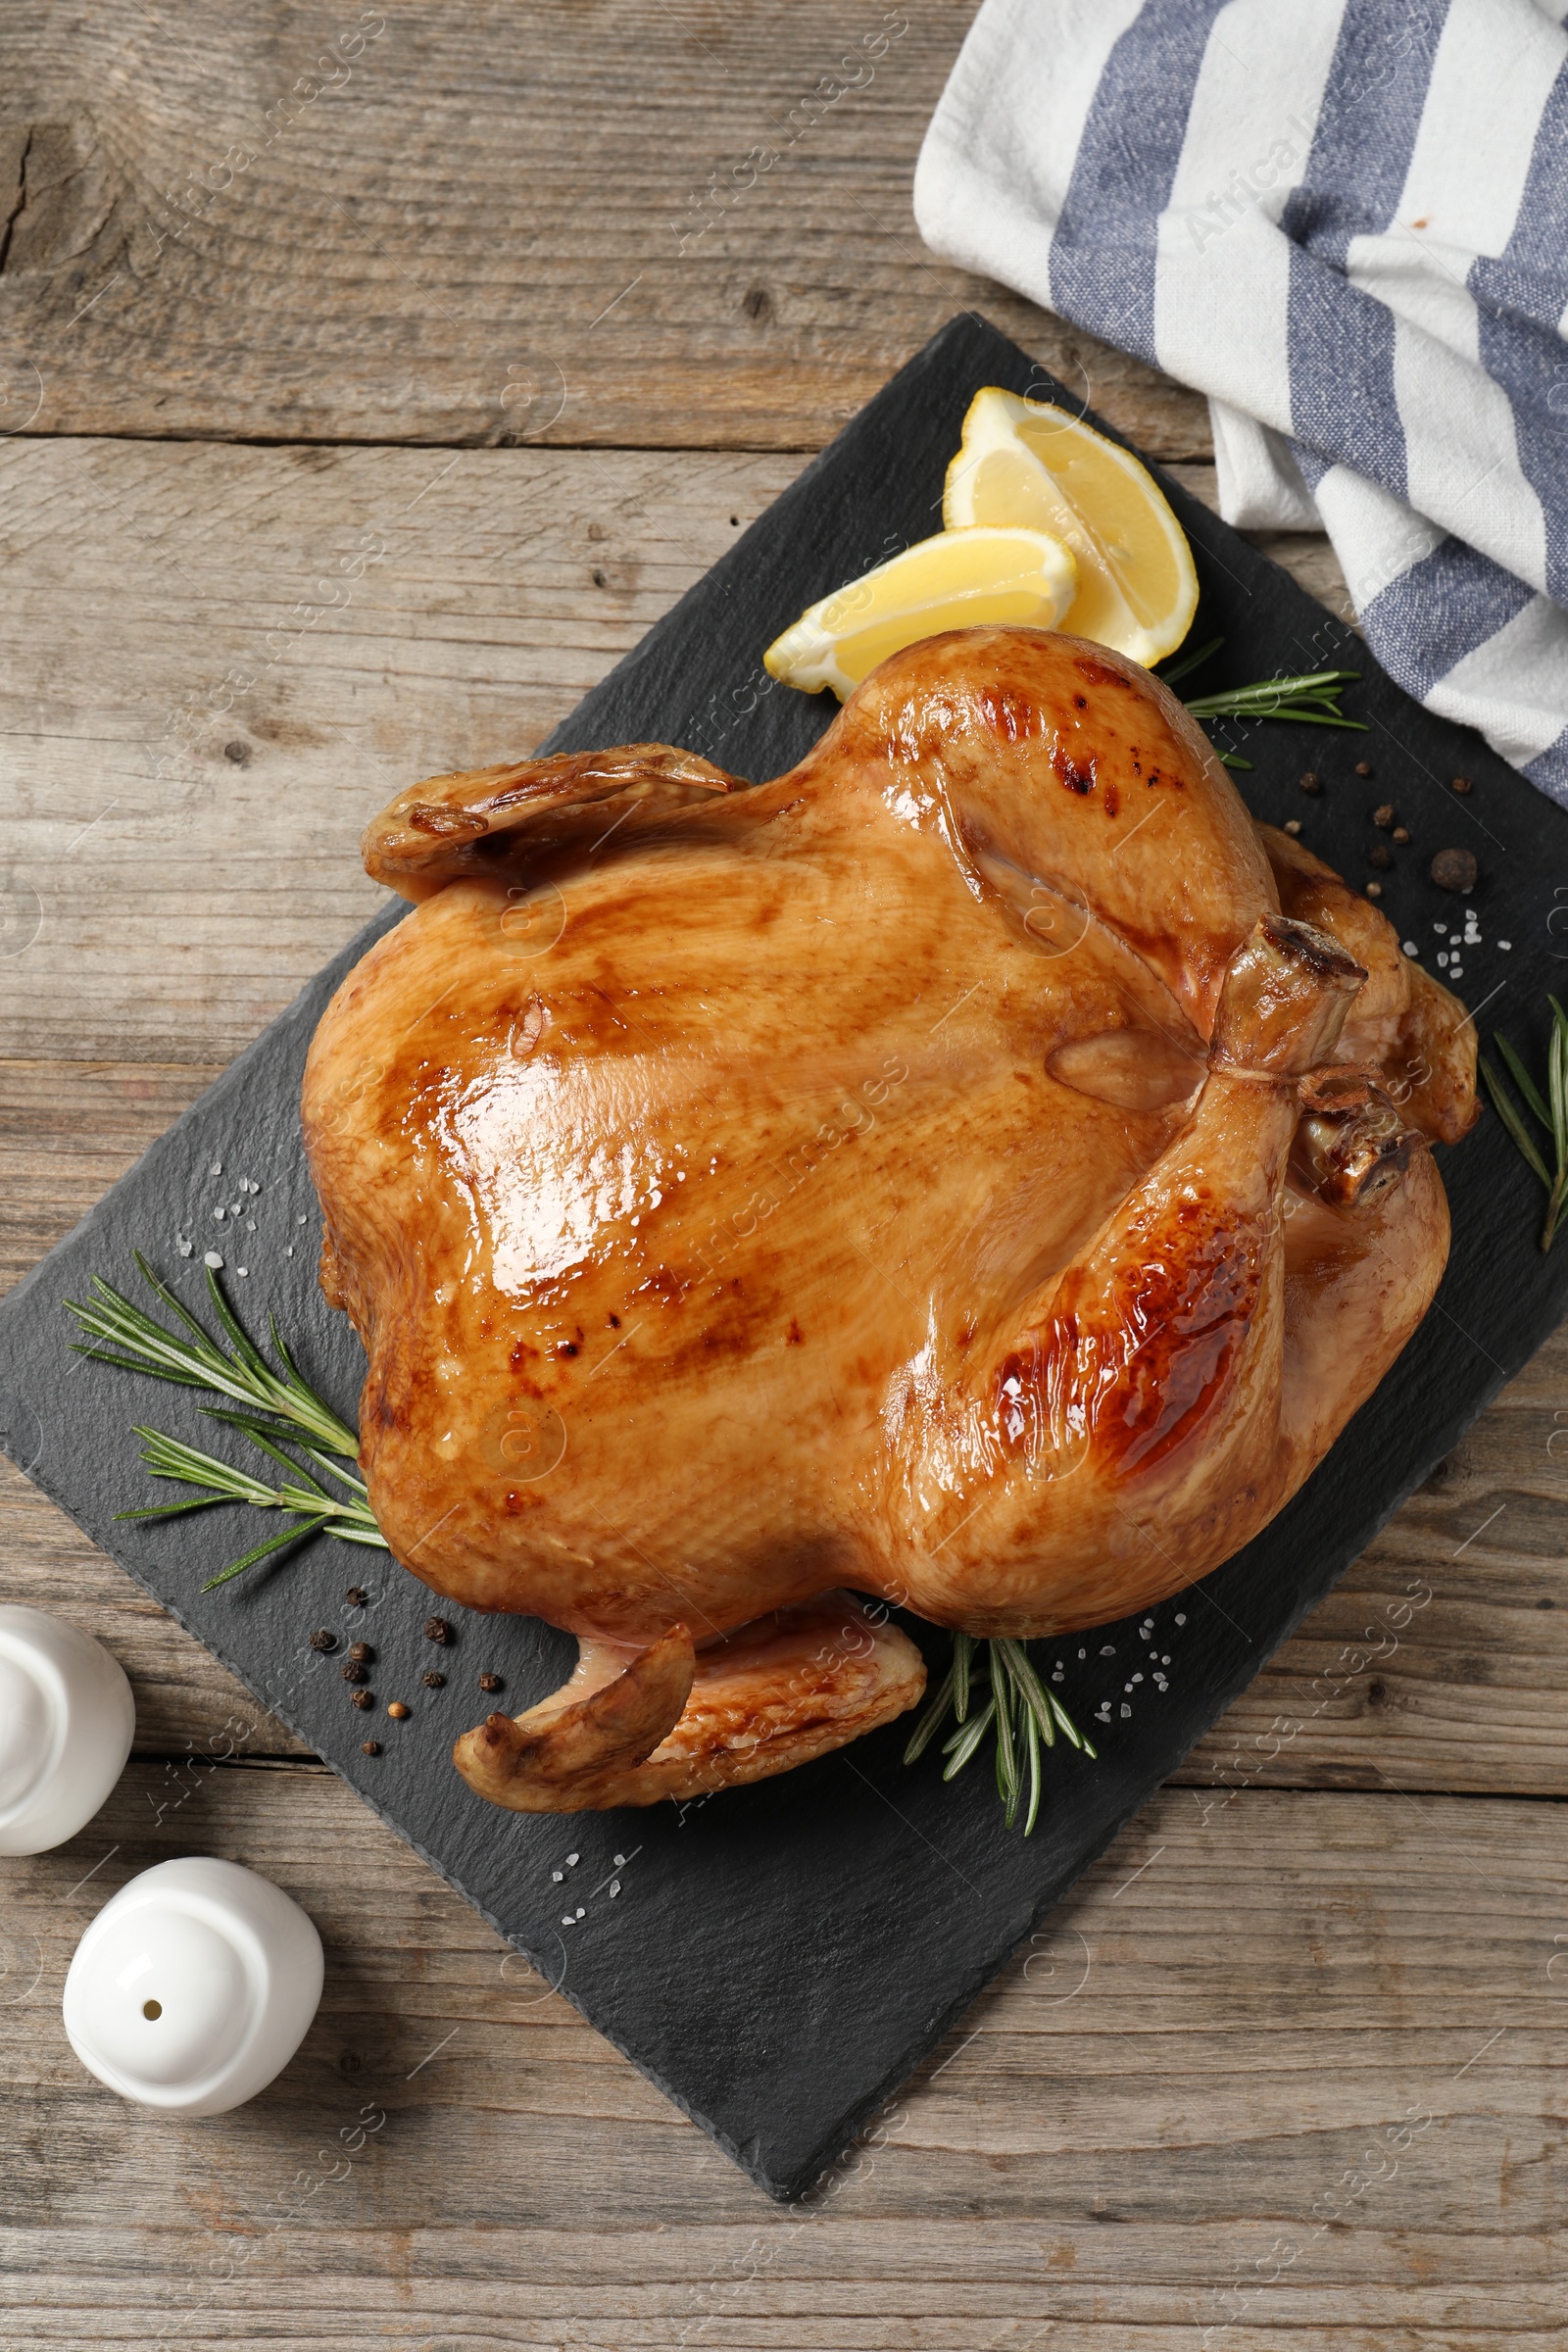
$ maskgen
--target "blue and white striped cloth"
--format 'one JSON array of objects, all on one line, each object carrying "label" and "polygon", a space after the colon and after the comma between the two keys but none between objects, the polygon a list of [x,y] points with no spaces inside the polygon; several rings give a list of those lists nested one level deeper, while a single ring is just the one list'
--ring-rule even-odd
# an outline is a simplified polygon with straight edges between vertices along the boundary
[{"label": "blue and white striped cloth", "polygon": [[1389,672],[1434,710],[1472,725],[1542,789],[1568,806],[1568,48],[1560,0],[986,0],[961,51],[921,151],[913,200],[922,234],[943,258],[994,277],[1209,396],[1222,514],[1241,526],[1327,529],[1372,650]]}]

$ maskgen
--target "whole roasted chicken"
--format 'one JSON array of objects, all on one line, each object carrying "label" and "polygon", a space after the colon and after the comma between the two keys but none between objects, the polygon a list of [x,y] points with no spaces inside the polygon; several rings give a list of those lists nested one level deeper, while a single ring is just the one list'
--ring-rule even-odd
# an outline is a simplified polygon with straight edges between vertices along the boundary
[{"label": "whole roasted chicken", "polygon": [[442,777],[405,792],[367,831],[366,868],[416,906],[352,971],[319,1023],[304,1083],[305,1137],[326,1222],[320,1280],[367,1346],[361,1464],[391,1552],[433,1590],[474,1609],[528,1612],[579,1637],[571,1681],[516,1719],[498,1713],[457,1742],[457,1767],[478,1793],[516,1810],[572,1810],[686,1795],[782,1771],[893,1718],[921,1695],[923,1663],[884,1604],[982,1636],[1052,1634],[1113,1620],[1200,1578],[1253,1536],[1300,1485],[1421,1322],[1446,1260],[1447,1204],[1428,1145],[1459,1139],[1475,1119],[1473,1025],[1368,904],[1286,835],[1253,825],[1206,740],[1169,691],[1131,662],[1062,634],[994,627],[938,636],[885,662],[791,773],[751,787],[669,746],[638,745]]}]

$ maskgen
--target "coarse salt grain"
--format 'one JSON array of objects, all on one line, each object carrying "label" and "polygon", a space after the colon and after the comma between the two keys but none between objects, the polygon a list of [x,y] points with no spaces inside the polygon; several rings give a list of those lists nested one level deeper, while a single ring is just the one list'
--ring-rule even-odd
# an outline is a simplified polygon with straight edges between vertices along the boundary
[{"label": "coarse salt grain", "polygon": [[225,1262],[220,1252],[210,1250],[205,1253],[204,1262],[207,1267],[214,1270],[221,1270]]}]

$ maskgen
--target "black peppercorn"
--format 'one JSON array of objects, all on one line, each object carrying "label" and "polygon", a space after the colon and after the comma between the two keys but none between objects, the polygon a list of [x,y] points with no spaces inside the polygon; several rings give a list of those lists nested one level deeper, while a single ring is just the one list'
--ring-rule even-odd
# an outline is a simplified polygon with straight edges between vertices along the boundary
[{"label": "black peppercorn", "polygon": [[1411,838],[1407,828],[1402,825],[1396,825],[1393,828],[1392,839],[1396,845],[1407,846]]},{"label": "black peppercorn", "polygon": [[343,1664],[340,1671],[343,1680],[352,1685],[363,1685],[368,1681],[368,1671],[367,1667],[351,1659]]},{"label": "black peppercorn", "polygon": [[319,1629],[310,1635],[310,1645],[313,1650],[323,1653],[331,1652],[337,1646],[337,1636],[328,1629]]},{"label": "black peppercorn", "polygon": [[1369,761],[1362,760],[1355,763],[1355,773],[1362,778],[1369,778],[1373,773],[1373,769]]},{"label": "black peppercorn", "polygon": [[364,1663],[373,1659],[374,1653],[370,1645],[364,1642],[357,1642],[351,1644],[348,1655],[355,1663]]},{"label": "black peppercorn", "polygon": [[488,1672],[479,1674],[478,1681],[479,1689],[486,1692],[496,1692],[504,1689],[504,1682],[502,1677],[494,1673]]},{"label": "black peppercorn", "polygon": [[1451,848],[1441,851],[1433,858],[1429,871],[1432,881],[1440,887],[1450,891],[1465,892],[1473,888],[1478,877],[1477,859],[1468,849]]},{"label": "black peppercorn", "polygon": [[369,1756],[377,1755],[381,1752],[379,1740],[368,1740],[362,1743],[362,1752]]},{"label": "black peppercorn", "polygon": [[424,1687],[435,1690],[443,1688],[445,1683],[445,1675],[438,1671],[433,1670],[423,1673],[422,1680]]},{"label": "black peppercorn", "polygon": [[1471,780],[1463,776],[1457,776],[1452,779],[1451,788],[1456,794],[1467,795],[1472,789]]},{"label": "black peppercorn", "polygon": [[1321,794],[1323,787],[1319,775],[1314,771],[1306,771],[1299,777],[1299,789],[1310,795]]},{"label": "black peppercorn", "polygon": [[374,1705],[374,1694],[368,1690],[358,1689],[352,1692],[352,1703],[356,1708],[367,1710]]},{"label": "black peppercorn", "polygon": [[1381,829],[1391,830],[1396,820],[1396,808],[1390,804],[1383,804],[1374,810],[1372,822]]},{"label": "black peppercorn", "polygon": [[452,1637],[451,1628],[448,1622],[438,1617],[431,1617],[425,1621],[423,1631],[425,1639],[440,1644],[450,1643]]},{"label": "black peppercorn", "polygon": [[1368,861],[1374,868],[1385,869],[1391,866],[1393,862],[1392,851],[1382,845],[1376,845],[1368,854]]},{"label": "black peppercorn", "polygon": [[345,1596],[349,1606],[364,1606],[368,1599],[368,1593],[364,1588],[357,1586],[348,1589]]}]

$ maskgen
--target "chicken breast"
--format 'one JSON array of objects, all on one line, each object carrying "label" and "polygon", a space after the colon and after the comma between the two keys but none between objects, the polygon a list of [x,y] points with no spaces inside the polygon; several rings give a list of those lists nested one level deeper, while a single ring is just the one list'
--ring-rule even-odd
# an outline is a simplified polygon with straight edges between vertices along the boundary
[{"label": "chicken breast", "polygon": [[1049,1635],[1117,1619],[1201,1577],[1254,1536],[1303,1480],[1416,1329],[1444,1271],[1448,1214],[1428,1144],[1457,1141],[1475,1118],[1473,1027],[1457,1002],[1407,962],[1383,916],[1285,836],[1255,829],[1206,739],[1167,689],[1128,660],[1061,634],[991,627],[931,638],[882,664],[790,774],[751,787],[669,746],[635,746],[439,778],[402,795],[366,833],[367,869],[416,904],[345,981],[317,1031],[303,1091],[306,1143],[326,1220],[321,1282],[366,1343],[362,1468],[393,1554],[436,1592],[474,1608],[528,1612],[580,1636],[586,1664],[559,1700],[469,1734],[457,1760],[483,1795],[527,1808],[641,1802],[786,1768],[914,1704],[924,1681],[917,1649],[858,1593],[979,1635]]}]

